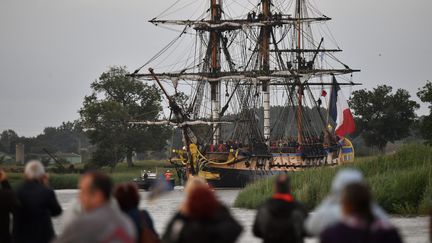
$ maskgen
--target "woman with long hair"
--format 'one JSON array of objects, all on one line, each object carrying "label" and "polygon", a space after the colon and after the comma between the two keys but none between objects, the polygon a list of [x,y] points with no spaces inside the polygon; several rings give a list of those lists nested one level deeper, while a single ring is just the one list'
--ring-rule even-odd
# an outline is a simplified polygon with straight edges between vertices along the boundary
[{"label": "woman with long hair", "polygon": [[196,177],[190,177],[185,189],[186,199],[178,211],[170,221],[162,238],[162,243],[234,243],[242,231],[242,227],[238,223],[231,215],[228,209],[223,205],[217,199],[214,193],[204,180]]}]

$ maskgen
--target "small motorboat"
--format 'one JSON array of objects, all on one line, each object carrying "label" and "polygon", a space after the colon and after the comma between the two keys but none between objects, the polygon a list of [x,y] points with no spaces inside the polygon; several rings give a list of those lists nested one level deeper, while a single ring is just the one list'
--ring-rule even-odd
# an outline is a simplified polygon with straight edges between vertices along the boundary
[{"label": "small motorboat", "polygon": [[[170,172],[169,171],[164,174],[166,175],[162,175],[162,173],[158,178],[157,174],[152,172],[143,170],[141,173],[140,177],[134,178],[133,181],[137,185],[139,189],[143,189],[147,191],[152,190],[153,187],[159,184],[163,184],[165,183],[169,190],[173,190],[175,185],[175,179],[173,178],[172,177]],[[170,173],[169,177],[166,173]]]}]

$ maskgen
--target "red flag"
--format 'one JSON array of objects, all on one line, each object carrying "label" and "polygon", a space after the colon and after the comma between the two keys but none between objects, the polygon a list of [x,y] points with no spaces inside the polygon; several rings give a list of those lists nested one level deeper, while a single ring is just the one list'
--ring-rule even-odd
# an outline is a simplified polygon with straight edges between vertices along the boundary
[{"label": "red flag", "polygon": [[327,93],[326,90],[323,89],[321,95],[322,97],[326,97]]}]

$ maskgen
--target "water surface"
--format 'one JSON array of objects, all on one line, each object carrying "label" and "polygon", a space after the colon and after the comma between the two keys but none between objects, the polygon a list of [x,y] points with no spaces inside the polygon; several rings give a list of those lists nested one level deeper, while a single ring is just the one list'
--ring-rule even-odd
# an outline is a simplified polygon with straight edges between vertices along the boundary
[{"label": "water surface", "polygon": [[[156,229],[160,234],[165,231],[165,227],[172,216],[184,199],[184,194],[182,190],[177,190],[177,189],[172,192],[168,193],[157,200],[152,202],[145,200],[141,200],[140,208],[147,209],[153,218]],[[232,208],[232,205],[239,191],[240,190],[217,190],[216,192],[220,200],[230,207],[234,217],[243,225],[244,230],[238,242],[243,243],[257,243],[262,241],[252,235],[251,229],[256,212],[255,210]],[[392,217],[393,224],[397,226],[402,234],[405,243],[424,243],[428,242],[428,217],[418,217],[408,218]],[[66,210],[76,198],[77,194],[77,190],[57,190],[56,193],[59,200],[64,210]],[[57,233],[61,233],[62,227],[61,218],[59,218],[54,220],[54,225]],[[141,191],[141,198],[146,199],[149,192]],[[305,243],[317,243],[317,239],[307,239]]]}]

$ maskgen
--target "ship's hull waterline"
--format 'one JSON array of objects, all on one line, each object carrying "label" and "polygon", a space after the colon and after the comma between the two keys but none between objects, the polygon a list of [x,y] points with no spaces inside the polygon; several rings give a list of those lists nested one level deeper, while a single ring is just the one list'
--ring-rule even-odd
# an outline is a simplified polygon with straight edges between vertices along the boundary
[{"label": "ship's hull waterline", "polygon": [[[232,151],[228,153],[207,153],[198,160],[201,165],[197,175],[207,180],[210,185],[215,188],[242,188],[255,181],[280,174],[284,174],[311,168],[315,168],[327,166],[335,166],[343,163],[352,162],[354,159],[354,150],[350,142],[346,141],[345,145],[340,147],[337,151],[328,152],[324,155],[314,156],[306,156],[300,153],[272,153],[266,156],[244,156]],[[214,161],[228,161],[226,163]]]}]

